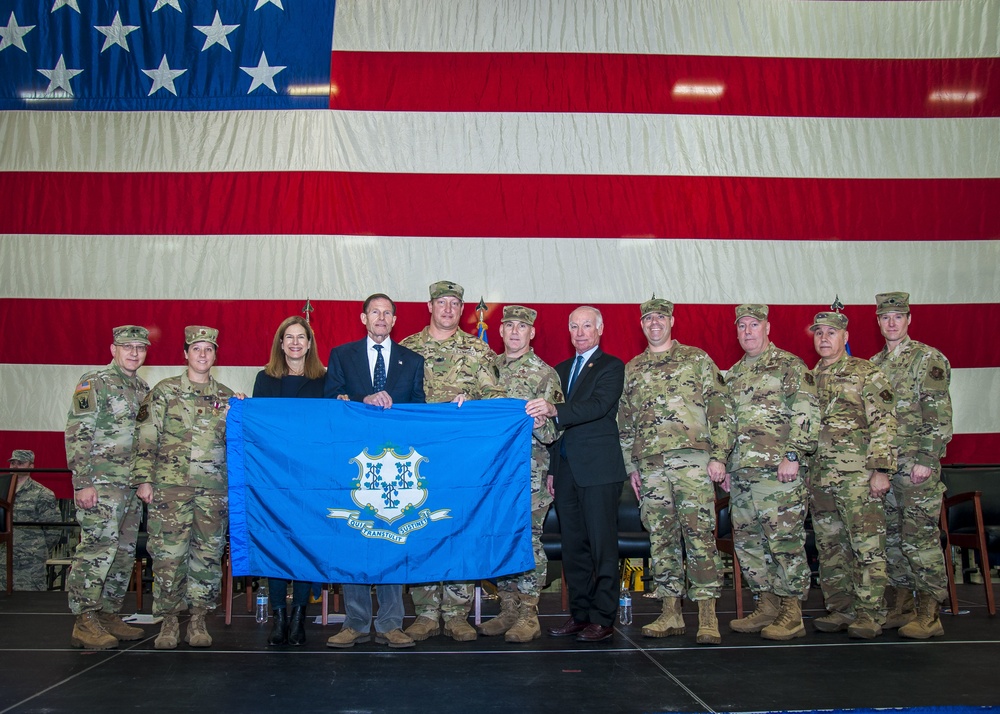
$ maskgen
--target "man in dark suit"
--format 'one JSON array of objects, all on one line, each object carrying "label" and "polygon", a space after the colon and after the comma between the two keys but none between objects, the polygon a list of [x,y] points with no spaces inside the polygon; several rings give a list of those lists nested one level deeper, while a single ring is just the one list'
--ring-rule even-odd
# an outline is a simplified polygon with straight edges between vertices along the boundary
[{"label": "man in dark suit", "polygon": [[[424,360],[420,355],[393,342],[389,337],[396,320],[396,305],[388,296],[378,293],[366,298],[360,319],[368,331],[366,338],[339,346],[331,351],[326,379],[325,396],[361,402],[389,409],[395,403],[424,403],[425,397],[423,388]],[[372,603],[369,584],[343,584],[346,616],[341,632],[328,639],[328,647],[345,648],[369,641],[372,621]],[[403,607],[401,584],[380,584],[376,586],[379,608],[376,623],[376,642],[395,648],[413,647],[414,641],[402,631]]]},{"label": "man in dark suit", "polygon": [[561,435],[552,452],[553,475],[549,477],[549,488],[553,493],[560,524],[564,579],[569,588],[571,617],[563,625],[547,630],[552,637],[576,636],[577,641],[595,642],[611,638],[617,606],[618,584],[617,513],[623,483],[627,478],[620,445],[616,418],[624,381],[624,362],[601,351],[599,345],[604,326],[600,311],[585,305],[572,311],[568,327],[577,356],[558,365],[556,370],[565,387],[566,403],[553,404],[541,399],[530,400],[526,406],[529,416],[553,418]]}]

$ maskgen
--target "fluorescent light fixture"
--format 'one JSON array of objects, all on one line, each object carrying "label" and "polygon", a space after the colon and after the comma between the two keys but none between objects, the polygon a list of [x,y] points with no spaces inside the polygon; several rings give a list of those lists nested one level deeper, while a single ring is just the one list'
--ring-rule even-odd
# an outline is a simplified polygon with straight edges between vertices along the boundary
[{"label": "fluorescent light fixture", "polygon": [[717,100],[723,96],[725,89],[725,85],[720,82],[701,82],[679,81],[673,86],[671,94],[674,99]]},{"label": "fluorescent light fixture", "polygon": [[295,96],[329,96],[336,93],[336,87],[329,84],[317,84],[315,85],[293,85],[288,88],[288,94]]},{"label": "fluorescent light fixture", "polygon": [[969,89],[946,89],[932,91],[927,99],[932,102],[970,104],[979,100],[981,96],[981,92]]}]

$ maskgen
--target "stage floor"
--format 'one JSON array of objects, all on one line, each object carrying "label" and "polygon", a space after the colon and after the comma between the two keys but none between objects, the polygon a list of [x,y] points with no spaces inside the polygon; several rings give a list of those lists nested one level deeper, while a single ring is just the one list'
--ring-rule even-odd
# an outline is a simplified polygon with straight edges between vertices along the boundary
[{"label": "stage floor", "polygon": [[[64,592],[0,594],[0,712],[124,712],[129,710],[243,712],[641,712],[662,711],[713,712],[1000,705],[1000,624],[986,612],[982,585],[959,586],[964,615],[943,617],[946,636],[926,642],[906,641],[892,631],[871,642],[849,640],[845,634],[816,634],[807,620],[808,636],[786,643],[765,642],[755,635],[730,633],[726,624],[735,616],[732,590],[726,590],[719,604],[723,646],[709,647],[695,645],[696,607],[685,605],[686,635],[662,639],[642,638],[640,627],[655,618],[656,602],[636,594],[634,624],[618,628],[612,641],[587,646],[546,636],[527,645],[507,644],[498,636],[461,644],[440,636],[395,652],[373,642],[342,651],[326,648],[325,642],[341,625],[308,625],[305,647],[267,648],[268,625],[258,625],[246,611],[242,593],[236,595],[234,624],[225,626],[221,608],[210,618],[209,629],[215,641],[210,649],[195,650],[183,644],[175,651],[159,652],[152,648],[158,626],[146,626],[147,637],[108,652],[87,652],[69,647],[72,624]],[[558,594],[542,596],[542,629],[565,620]],[[810,617],[820,614],[818,593],[813,593],[806,609]],[[485,613],[496,611],[496,601],[484,602]]]}]

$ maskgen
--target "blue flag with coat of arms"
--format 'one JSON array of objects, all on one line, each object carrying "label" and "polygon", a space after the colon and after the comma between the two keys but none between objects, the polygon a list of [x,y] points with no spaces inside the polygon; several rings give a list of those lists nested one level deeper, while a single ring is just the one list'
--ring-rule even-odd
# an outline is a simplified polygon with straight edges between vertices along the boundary
[{"label": "blue flag with coat of arms", "polygon": [[499,399],[452,404],[396,405],[389,409],[338,400],[284,399],[232,400],[227,420],[227,434],[232,564],[235,575],[262,575],[315,582],[400,583],[476,580],[532,570],[530,471],[532,422],[521,400]]}]

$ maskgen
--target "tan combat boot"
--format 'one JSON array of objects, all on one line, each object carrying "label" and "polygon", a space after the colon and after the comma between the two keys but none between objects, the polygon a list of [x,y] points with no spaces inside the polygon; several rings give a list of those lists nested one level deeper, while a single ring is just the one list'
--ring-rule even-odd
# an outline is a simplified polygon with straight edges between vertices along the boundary
[{"label": "tan combat boot", "polygon": [[519,599],[518,617],[515,623],[505,634],[505,641],[515,643],[525,643],[541,637],[540,625],[537,614],[538,597],[520,594]]},{"label": "tan combat boot", "polygon": [[102,650],[118,648],[119,642],[117,638],[105,630],[101,623],[97,612],[89,611],[76,616],[71,638],[71,644],[75,647],[96,650]]},{"label": "tan combat boot", "polygon": [[428,637],[440,635],[441,630],[438,618],[435,612],[435,616],[431,618],[424,615],[418,615],[413,623],[404,630],[405,634],[415,641],[419,641],[426,640]]},{"label": "tan combat boot", "polygon": [[832,611],[825,615],[814,619],[814,626],[817,631],[828,633],[840,632],[847,629],[856,619],[849,614],[837,611]]},{"label": "tan combat boot", "polygon": [[889,629],[897,629],[915,620],[916,616],[913,592],[908,589],[890,586],[885,589],[885,603],[887,611],[886,620],[882,628]]},{"label": "tan combat boot", "polygon": [[783,597],[781,601],[781,607],[779,613],[772,623],[761,629],[761,638],[771,640],[782,641],[806,636],[806,632],[802,618],[801,603],[797,597]]},{"label": "tan combat boot", "polygon": [[130,641],[139,639],[144,636],[145,632],[140,628],[131,626],[126,623],[115,613],[100,612],[98,618],[103,628],[117,639],[121,641]]},{"label": "tan combat boot", "polygon": [[779,615],[781,601],[775,594],[768,592],[761,592],[758,597],[757,603],[754,611],[745,617],[730,621],[729,626],[732,631],[743,633],[759,633],[767,626],[772,624]]},{"label": "tan combat boot", "polygon": [[476,631],[468,622],[466,613],[463,613],[459,615],[445,619],[443,632],[457,642],[473,641],[479,637]]},{"label": "tan combat boot", "polygon": [[855,620],[847,628],[849,637],[855,639],[873,639],[882,634],[882,628],[870,613],[866,611],[858,611]]},{"label": "tan combat boot", "polygon": [[186,631],[185,640],[191,647],[210,647],[212,644],[212,639],[207,630],[206,625],[206,609],[196,607],[191,609],[191,617]]},{"label": "tan combat boot", "polygon": [[653,622],[643,627],[641,631],[644,637],[661,638],[674,635],[683,635],[685,631],[685,626],[682,614],[682,598],[673,598],[669,597],[662,600],[662,611],[658,618]]},{"label": "tan combat boot", "polygon": [[721,635],[718,628],[718,622],[716,614],[716,599],[707,599],[698,601],[699,615],[698,613],[699,625],[696,637],[696,643],[714,645],[721,644]]},{"label": "tan combat boot", "polygon": [[503,590],[498,593],[501,603],[501,611],[497,616],[478,627],[479,633],[485,636],[492,636],[505,633],[514,625],[518,618],[518,592]]},{"label": "tan combat boot", "polygon": [[914,621],[899,628],[899,635],[905,638],[914,639],[926,639],[943,636],[944,632],[940,617],[940,605],[931,593],[919,592],[917,596],[917,613]]},{"label": "tan combat boot", "polygon": [[178,619],[177,615],[164,615],[161,624],[161,628],[159,633],[154,642],[154,648],[160,650],[169,650],[176,649],[180,639]]}]

